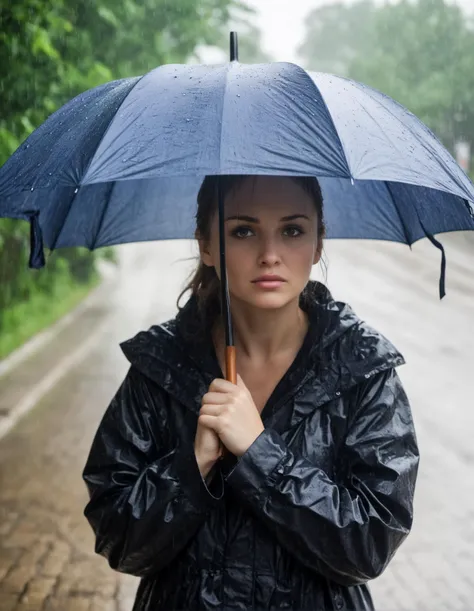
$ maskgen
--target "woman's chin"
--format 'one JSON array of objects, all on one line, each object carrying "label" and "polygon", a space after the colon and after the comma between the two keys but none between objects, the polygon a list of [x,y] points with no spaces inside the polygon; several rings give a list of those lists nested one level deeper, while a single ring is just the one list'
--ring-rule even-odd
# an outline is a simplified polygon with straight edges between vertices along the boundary
[{"label": "woman's chin", "polygon": [[242,301],[248,305],[263,310],[275,310],[283,308],[299,296],[294,296],[278,291],[269,291],[267,292],[263,292],[259,294],[254,294],[246,296]]}]

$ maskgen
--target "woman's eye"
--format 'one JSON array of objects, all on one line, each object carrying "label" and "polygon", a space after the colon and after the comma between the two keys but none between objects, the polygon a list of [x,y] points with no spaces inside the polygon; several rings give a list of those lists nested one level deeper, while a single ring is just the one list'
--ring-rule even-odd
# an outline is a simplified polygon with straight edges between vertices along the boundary
[{"label": "woman's eye", "polygon": [[240,226],[241,227],[236,227],[232,232],[232,236],[242,239],[249,237],[254,234],[250,227]]},{"label": "woman's eye", "polygon": [[285,236],[292,237],[298,237],[304,233],[303,229],[301,227],[297,226],[289,226],[284,229],[283,233]]}]

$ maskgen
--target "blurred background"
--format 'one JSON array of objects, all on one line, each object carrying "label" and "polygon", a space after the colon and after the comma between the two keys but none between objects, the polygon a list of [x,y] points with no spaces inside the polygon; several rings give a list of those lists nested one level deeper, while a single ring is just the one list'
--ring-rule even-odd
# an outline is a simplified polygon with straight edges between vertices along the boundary
[{"label": "blurred background", "polygon": [[[194,263],[195,245],[184,241],[122,246],[90,252],[85,249],[67,249],[48,254],[44,271],[28,270],[29,225],[0,218],[0,610],[131,610],[136,580],[114,574],[103,559],[94,556],[92,534],[81,513],[87,497],[80,475],[97,424],[128,367],[117,344],[140,330],[174,315],[176,299]],[[312,0],[97,0],[17,0],[0,3],[0,164],[52,112],[76,94],[112,79],[142,74],[162,63],[227,61],[229,29],[238,30],[241,62],[292,61],[307,69],[343,75],[375,87],[406,106],[431,128],[472,178],[471,150],[474,142],[474,0],[424,0],[335,2]],[[313,275],[326,282],[336,298],[350,303],[359,315],[388,336],[408,359],[400,372],[412,403],[422,456],[413,533],[372,589],[379,611],[467,611],[474,608],[474,449],[471,441],[474,430],[474,234],[460,233],[439,236],[447,251],[447,295],[441,303],[438,296],[439,254],[425,239],[409,248],[403,245],[360,241],[329,241],[325,248],[325,266]]]}]

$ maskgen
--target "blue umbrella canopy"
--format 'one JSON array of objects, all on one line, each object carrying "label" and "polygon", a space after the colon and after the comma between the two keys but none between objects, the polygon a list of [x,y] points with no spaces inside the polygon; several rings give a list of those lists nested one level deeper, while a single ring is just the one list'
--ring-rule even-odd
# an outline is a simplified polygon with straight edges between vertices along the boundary
[{"label": "blue umbrella canopy", "polygon": [[0,216],[30,220],[32,229],[31,267],[43,266],[42,243],[51,249],[69,246],[85,246],[91,249],[125,242],[193,237],[197,192],[205,175],[247,174],[319,177],[323,191],[328,237],[386,240],[411,244],[425,236],[442,249],[434,235],[445,232],[474,229],[474,186],[452,157],[421,121],[394,100],[360,83],[328,74],[307,72],[295,64],[279,63],[247,65],[235,61],[222,65],[164,65],[143,76],[113,81],[81,94],[59,109],[21,145],[0,170]]}]

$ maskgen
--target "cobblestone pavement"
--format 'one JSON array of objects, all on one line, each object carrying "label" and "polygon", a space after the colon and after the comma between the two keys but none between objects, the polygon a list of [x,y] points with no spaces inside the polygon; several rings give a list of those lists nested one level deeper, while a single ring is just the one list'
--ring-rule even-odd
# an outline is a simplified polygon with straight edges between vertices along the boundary
[{"label": "cobblestone pavement", "polygon": [[[413,405],[422,457],[416,500],[416,518],[413,531],[384,574],[371,585],[378,611],[471,611],[474,607],[474,446],[471,441],[474,428],[473,384],[474,370],[474,334],[472,325],[474,310],[474,243],[464,235],[443,237],[448,257],[447,297],[441,304],[437,296],[439,253],[428,244],[421,243],[413,248],[384,244],[356,242],[328,243],[328,284],[338,298],[348,300],[360,315],[392,339],[409,361],[400,371]],[[80,476],[98,421],[128,368],[117,344],[137,331],[174,314],[174,302],[189,263],[170,264],[173,260],[189,256],[189,245],[175,243],[122,247],[123,265],[114,291],[110,291],[97,312],[97,325],[106,312],[106,325],[101,324],[98,340],[86,358],[65,375],[28,415],[0,442],[0,611],[130,611],[138,580],[112,572],[104,559],[93,553],[93,535],[81,512],[88,498]],[[95,323],[89,316],[83,324],[82,337],[94,333]],[[0,379],[0,395],[5,381]]]}]

